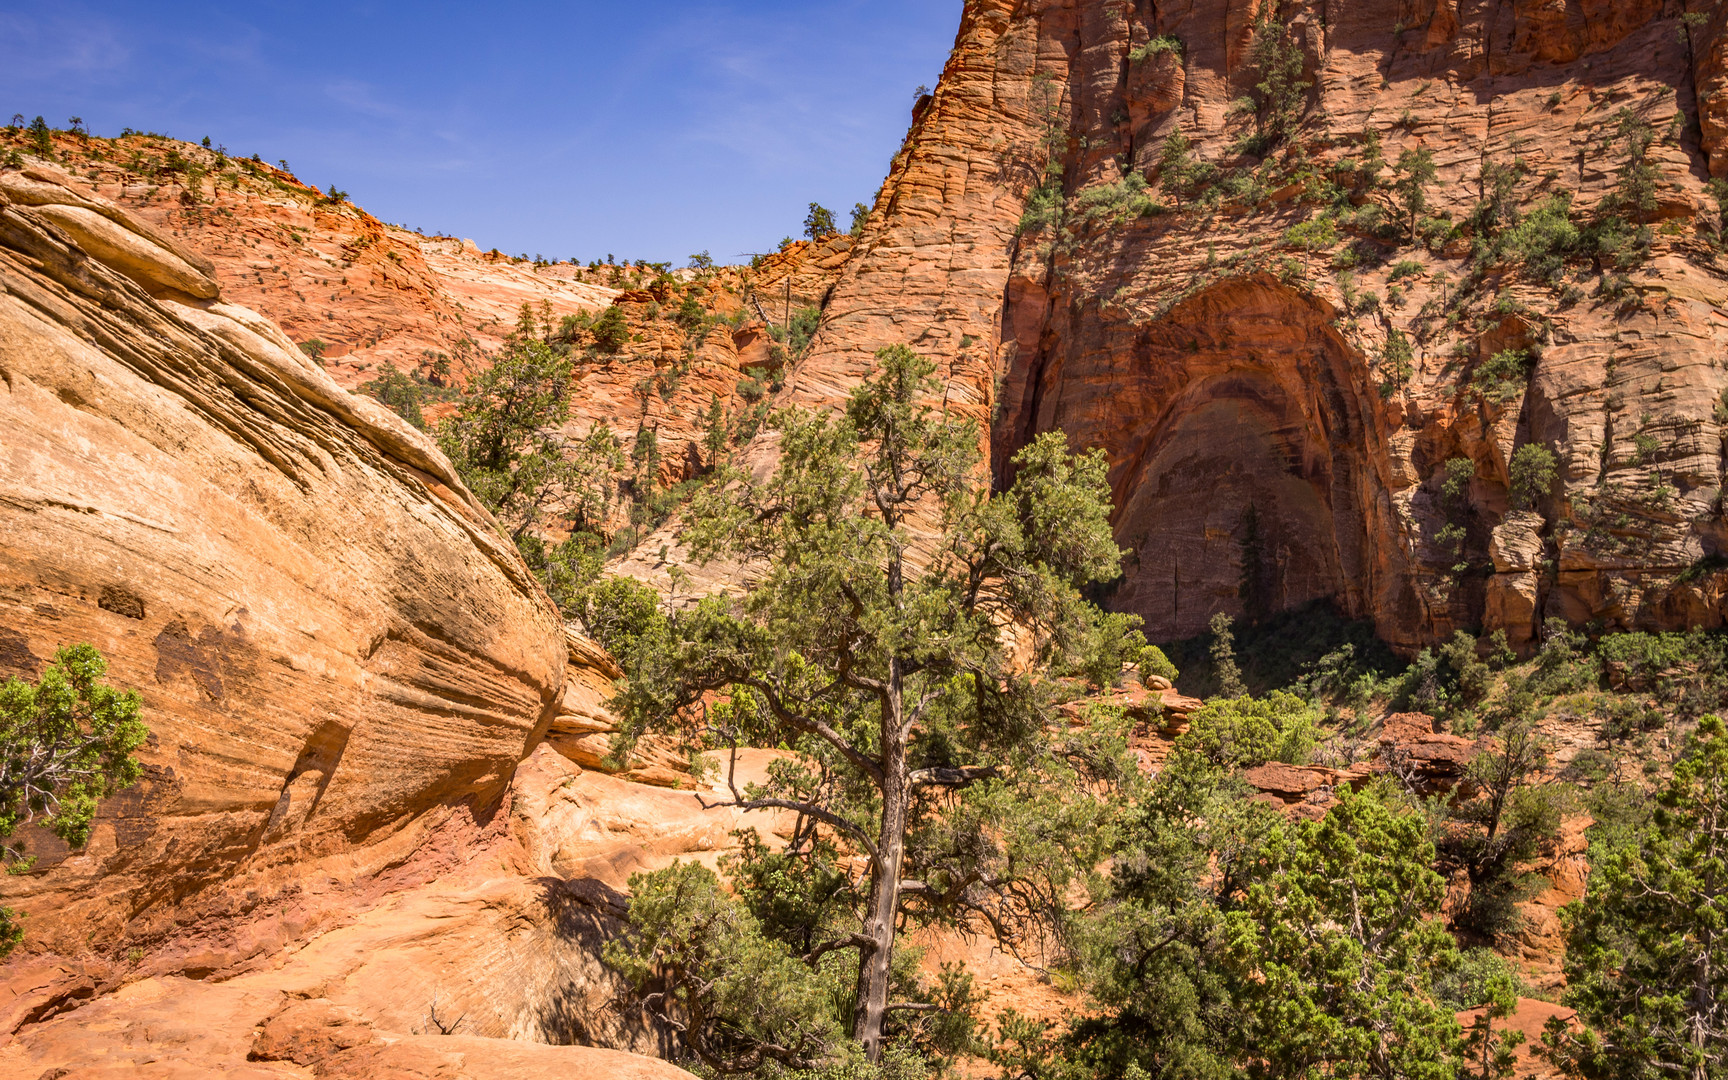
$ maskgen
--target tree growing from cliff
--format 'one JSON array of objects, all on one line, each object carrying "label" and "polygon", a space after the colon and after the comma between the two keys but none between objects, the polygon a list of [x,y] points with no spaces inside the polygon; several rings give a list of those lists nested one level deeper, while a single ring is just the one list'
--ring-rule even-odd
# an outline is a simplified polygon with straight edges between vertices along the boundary
[{"label": "tree growing from cliff", "polygon": [[1408,236],[1415,241],[1418,217],[1427,209],[1426,188],[1438,176],[1431,151],[1425,148],[1414,150],[1405,150],[1400,156],[1395,166],[1394,190],[1405,211]]},{"label": "tree growing from cliff", "polygon": [[[525,306],[519,323],[489,367],[469,383],[455,414],[437,427],[436,440],[468,488],[494,516],[562,609],[569,610],[581,589],[597,574],[601,533],[616,498],[625,461],[621,445],[611,430],[597,423],[581,438],[567,438],[563,431],[571,406],[571,360],[555,341],[552,327]],[[570,538],[560,542],[547,539],[540,530],[559,521],[569,526]]]},{"label": "tree growing from cliff", "polygon": [[1312,84],[1303,79],[1305,58],[1302,46],[1287,26],[1275,17],[1276,5],[1268,5],[1256,27],[1250,49],[1250,57],[1259,77],[1254,87],[1257,134],[1244,147],[1258,155],[1289,141],[1296,134],[1306,103],[1306,95]]},{"label": "tree growing from cliff", "polygon": [[833,212],[817,203],[813,202],[808,205],[808,211],[804,223],[804,234],[813,242],[838,232]]},{"label": "tree growing from cliff", "polygon": [[1558,477],[1558,464],[1554,454],[1545,447],[1532,443],[1522,447],[1515,453],[1510,465],[1510,492],[1514,509],[1532,509],[1550,494]]},{"label": "tree growing from cliff", "polygon": [[[59,649],[35,686],[13,677],[0,686],[0,859],[13,871],[27,869],[31,861],[9,840],[22,825],[37,823],[75,849],[87,843],[99,800],[138,781],[141,768],[133,753],[150,734],[140,719],[141,699],[136,691],[119,692],[105,682],[106,662],[92,646],[82,644]],[[0,958],[4,958],[22,940],[22,931],[11,910],[0,906]]]},{"label": "tree growing from cliff", "polygon": [[53,147],[50,129],[42,116],[38,115],[30,124],[28,130],[32,145],[37,154],[43,156],[53,156]]},{"label": "tree growing from cliff", "polygon": [[623,464],[617,443],[608,430],[597,425],[587,440],[571,445],[560,434],[570,410],[571,362],[525,324],[512,334],[489,368],[471,382],[456,414],[438,428],[438,442],[470,490],[497,516],[513,541],[519,540],[546,515],[555,512],[580,524],[597,525],[610,503],[609,478]]},{"label": "tree growing from cliff", "polygon": [[1118,574],[1103,455],[1071,456],[1061,433],[1045,434],[1016,456],[1017,479],[995,496],[979,470],[978,430],[925,404],[938,388],[932,364],[901,345],[877,353],[877,373],[854,392],[839,418],[785,410],[769,421],[781,434],[779,470],[766,480],[730,470],[695,500],[687,536],[697,558],[729,555],[759,561],[763,571],[745,598],[711,597],[634,640],[627,663],[633,675],[617,702],[633,730],[682,730],[718,745],[786,745],[800,755],[775,767],[767,784],[735,792],[735,806],[792,810],[799,821],[784,853],[754,845],[733,875],[744,901],[811,966],[845,961],[855,973],[846,1009],[854,1039],[873,1063],[896,1033],[953,1011],[932,1000],[895,1000],[918,985],[895,957],[902,927],[941,920],[965,921],[1018,948],[1063,915],[1072,881],[1099,864],[1109,802],[1089,796],[1100,786],[1135,775],[1113,726],[1075,730],[1054,718],[1051,673],[1114,679],[1144,644],[1129,617],[1103,615],[1080,595],[1083,586]]},{"label": "tree growing from cliff", "polygon": [[604,310],[590,328],[597,350],[611,355],[620,352],[630,339],[630,332],[622,310],[614,304]]},{"label": "tree growing from cliff", "polygon": [[1565,1003],[1577,1009],[1587,1028],[1579,1034],[1553,1024],[1544,1039],[1549,1057],[1572,1075],[1597,1080],[1630,1080],[1668,1076],[1713,1080],[1728,1074],[1728,732],[1719,718],[1707,716],[1660,796],[1651,821],[1595,862],[1584,898],[1562,911],[1567,933]]}]

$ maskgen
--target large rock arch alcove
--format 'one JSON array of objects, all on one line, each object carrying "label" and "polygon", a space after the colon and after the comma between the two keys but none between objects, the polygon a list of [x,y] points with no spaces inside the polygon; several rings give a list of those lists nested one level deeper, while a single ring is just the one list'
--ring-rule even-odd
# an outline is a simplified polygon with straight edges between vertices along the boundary
[{"label": "large rock arch alcove", "polygon": [[1165,640],[1199,634],[1216,611],[1256,617],[1327,599],[1346,615],[1365,617],[1416,605],[1415,599],[1380,562],[1373,530],[1389,527],[1390,500],[1377,464],[1387,458],[1368,363],[1338,337],[1330,304],[1265,274],[1225,280],[1183,300],[1149,323],[1117,319],[1094,310],[1062,312],[1046,341],[1061,342],[1058,355],[1041,348],[1011,367],[1004,397],[1020,403],[1016,437],[996,442],[999,465],[1029,433],[1060,428],[1077,447],[1101,446],[1110,458],[1117,540],[1129,553],[1109,606],[1143,616],[1149,638]]}]

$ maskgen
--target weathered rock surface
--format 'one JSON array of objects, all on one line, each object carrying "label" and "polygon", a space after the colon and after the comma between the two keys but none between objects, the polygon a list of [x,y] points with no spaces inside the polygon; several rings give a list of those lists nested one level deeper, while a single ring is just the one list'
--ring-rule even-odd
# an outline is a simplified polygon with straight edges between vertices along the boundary
[{"label": "weathered rock surface", "polygon": [[[622,1003],[618,981],[598,960],[601,946],[618,931],[629,875],[691,858],[713,866],[740,825],[754,825],[771,840],[782,825],[775,816],[717,807],[719,792],[670,792],[583,770],[542,743],[517,770],[496,811],[482,828],[437,829],[421,848],[446,851],[436,871],[366,896],[311,876],[305,886],[326,902],[350,901],[339,925],[323,926],[236,963],[198,968],[203,979],[188,979],[185,947],[127,959],[126,987],[106,996],[35,1000],[30,1022],[0,1049],[0,1074],[35,1076],[59,1067],[74,1075],[425,1077],[516,1078],[601,1068],[644,1078],[684,1075],[663,1062],[580,1048],[599,1046],[662,1055],[670,1048],[642,1014]],[[770,755],[750,751],[740,765],[740,784],[760,778]],[[227,961],[213,951],[206,965]]]},{"label": "weathered rock surface", "polygon": [[566,627],[569,661],[557,713],[547,730],[546,739],[553,749],[583,768],[618,775],[630,781],[664,787],[693,788],[689,755],[679,752],[675,739],[664,736],[645,736],[637,741],[628,759],[618,767],[612,760],[613,741],[623,725],[605,704],[615,691],[614,681],[624,676],[614,660],[598,645],[574,627]]},{"label": "weathered rock surface", "polygon": [[54,209],[83,248],[111,262],[112,252],[97,249],[139,225],[168,240],[212,283],[202,292],[180,287],[195,296],[214,297],[217,286],[230,301],[263,313],[297,343],[322,342],[325,366],[337,383],[349,389],[388,369],[417,369],[439,354],[456,362],[497,347],[525,303],[554,317],[600,310],[619,294],[606,273],[480,251],[473,243],[385,224],[348,201],[334,201],[280,169],[258,162],[242,162],[190,144],[141,134],[111,141],[61,133],[54,140],[59,160],[76,171],[50,166],[59,184],[124,211],[133,224],[119,231],[89,220],[89,210]]},{"label": "weathered rock surface", "polygon": [[199,973],[226,969],[328,923],[365,897],[441,873],[455,853],[429,841],[440,834],[453,846],[488,827],[515,766],[553,718],[567,656],[559,616],[430,441],[369,400],[348,395],[264,318],[220,300],[200,261],[117,209],[35,177],[0,172],[0,675],[36,675],[58,645],[87,640],[109,658],[114,683],[141,689],[150,730],[142,784],[103,805],[89,848],[73,854],[43,833],[25,838],[40,859],[32,873],[0,880],[0,900],[27,913],[28,942],[0,973],[0,1029],[134,977],[135,956],[160,956],[166,969]]},{"label": "weathered rock surface", "polygon": [[[1144,616],[1153,639],[1198,634],[1215,611],[1279,610],[1324,597],[1408,649],[1466,626],[1505,630],[1521,646],[1548,616],[1625,627],[1721,625],[1728,588],[1708,564],[1727,536],[1714,495],[1723,482],[1718,417],[1728,284],[1708,240],[1706,177],[1723,173],[1725,17],[1714,7],[1683,35],[1675,6],[1620,0],[1576,7],[1472,2],[1411,7],[1386,1],[1283,5],[1311,82],[1300,139],[1322,165],[1357,155],[1367,132],[1378,134],[1388,166],[1409,149],[1435,155],[1428,214],[1461,223],[1474,211],[1483,163],[1524,163],[1514,199],[1526,211],[1555,191],[1574,194],[1574,219],[1589,222],[1619,180],[1621,108],[1651,124],[1657,178],[1649,257],[1620,284],[1588,261],[1572,263],[1573,299],[1506,264],[1489,267],[1462,300],[1452,285],[1471,274],[1469,235],[1434,248],[1383,243],[1343,276],[1349,238],[1310,250],[1285,235],[1317,212],[1298,186],[1150,216],[1113,213],[1115,184],[1134,170],[1156,183],[1167,136],[1182,130],[1197,158],[1226,168],[1255,164],[1230,148],[1250,127],[1228,105],[1252,88],[1250,9],[1213,2],[1158,6],[1081,0],[1035,5],[971,0],[935,99],[923,107],[826,309],[815,347],[794,372],[792,399],[832,404],[869,371],[874,349],[904,341],[938,360],[947,381],[943,405],[989,423],[997,475],[1026,440],[1052,428],[1109,453],[1118,539],[1130,551],[1126,578],[1111,603]],[[1561,480],[1531,521],[1506,530],[1512,453],[1530,442],[1557,453]],[[1063,230],[1017,231],[1049,137],[1069,204]],[[1531,376],[1500,401],[1469,388],[1477,365],[1507,348],[1540,354]],[[1447,548],[1439,473],[1452,457],[1473,463],[1462,556]],[[1415,343],[1409,384],[1383,392],[1380,358],[1394,329]],[[1131,52],[1166,34],[1183,45],[1136,61]],[[1400,212],[1384,187],[1366,197],[1395,219]],[[1516,547],[1520,565],[1494,565]]]}]

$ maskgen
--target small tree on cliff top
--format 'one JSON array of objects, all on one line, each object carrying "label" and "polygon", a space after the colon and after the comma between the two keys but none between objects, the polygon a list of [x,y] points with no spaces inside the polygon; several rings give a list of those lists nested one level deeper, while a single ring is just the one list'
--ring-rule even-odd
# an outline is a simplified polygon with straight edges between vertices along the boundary
[{"label": "small tree on cliff top", "polygon": [[[713,742],[790,746],[801,757],[778,764],[769,783],[737,794],[741,807],[793,809],[800,821],[785,854],[750,845],[733,878],[759,918],[814,969],[840,955],[857,957],[851,1029],[869,1060],[879,1061],[892,1018],[932,1015],[934,1003],[889,1000],[912,984],[894,962],[896,934],[909,923],[962,919],[1012,941],[1061,916],[1072,880],[1098,864],[1110,805],[1085,793],[1129,773],[1120,739],[1052,723],[1049,673],[1085,673],[1111,680],[1142,642],[1131,618],[1102,614],[1081,597],[1080,586],[1118,574],[1102,454],[1070,455],[1060,432],[1044,435],[1017,455],[1018,476],[1010,490],[993,496],[977,469],[979,432],[922,404],[934,388],[933,365],[901,345],[878,352],[878,373],[856,391],[839,419],[788,410],[770,420],[782,435],[780,468],[764,481],[733,471],[697,498],[689,537],[698,558],[729,554],[762,560],[765,571],[744,600],[714,597],[634,639],[630,681],[619,702],[636,730],[706,722]],[[731,694],[720,708],[692,708],[720,690]],[[1011,657],[1006,627],[1017,630],[1020,662]]]}]

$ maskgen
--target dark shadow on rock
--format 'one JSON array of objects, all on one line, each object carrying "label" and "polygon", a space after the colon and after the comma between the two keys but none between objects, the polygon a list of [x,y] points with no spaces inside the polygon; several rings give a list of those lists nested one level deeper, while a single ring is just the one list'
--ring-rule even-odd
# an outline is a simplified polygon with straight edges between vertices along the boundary
[{"label": "dark shadow on rock", "polygon": [[595,878],[537,879],[552,933],[564,944],[561,977],[546,989],[536,1017],[540,1038],[551,1045],[575,1045],[630,1050],[671,1060],[678,1049],[671,1033],[631,997],[627,984],[600,960],[605,943],[623,932],[629,897]]}]

